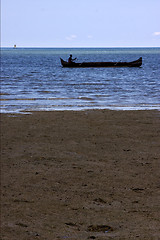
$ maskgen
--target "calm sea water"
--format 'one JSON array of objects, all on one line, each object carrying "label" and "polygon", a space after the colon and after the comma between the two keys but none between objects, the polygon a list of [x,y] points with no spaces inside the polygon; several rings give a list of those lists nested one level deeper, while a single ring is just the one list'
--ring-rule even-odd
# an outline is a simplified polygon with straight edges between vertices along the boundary
[{"label": "calm sea water", "polygon": [[[135,110],[140,109],[156,109],[160,110],[160,48],[76,48],[69,49],[47,48],[1,48],[1,112],[21,112],[37,110],[74,110],[97,109]],[[70,53],[73,57],[77,57],[77,62],[90,61],[132,61],[142,57],[143,61],[142,67],[138,68],[81,68],[69,69],[61,67],[60,57],[67,61]]]}]

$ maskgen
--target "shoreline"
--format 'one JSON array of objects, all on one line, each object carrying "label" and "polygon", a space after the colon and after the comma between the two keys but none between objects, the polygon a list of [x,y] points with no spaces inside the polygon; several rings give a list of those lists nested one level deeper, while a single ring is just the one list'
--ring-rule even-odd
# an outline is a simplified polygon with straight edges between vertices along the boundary
[{"label": "shoreline", "polygon": [[158,210],[159,174],[160,142],[159,137],[160,115],[158,110],[136,110],[131,111],[109,110],[99,110],[72,111],[35,111],[31,114],[13,114],[1,113],[1,166],[2,192],[1,229],[2,239],[22,240],[39,239],[51,240],[56,239],[95,239],[99,240],[110,239],[133,239],[138,238],[142,240],[157,239],[160,233],[159,228],[159,214]]},{"label": "shoreline", "polygon": [[144,108],[140,107],[134,108],[136,107],[126,107],[116,106],[118,107],[110,108],[86,108],[80,109],[76,108],[72,109],[63,109],[59,108],[55,109],[52,110],[52,109],[47,110],[47,107],[46,109],[34,110],[28,110],[8,111],[4,112],[2,110],[0,114],[8,114],[17,115],[15,114],[21,115],[32,114],[36,112],[68,112],[73,112],[96,111],[160,111],[160,109],[159,107],[155,108],[151,107]]}]

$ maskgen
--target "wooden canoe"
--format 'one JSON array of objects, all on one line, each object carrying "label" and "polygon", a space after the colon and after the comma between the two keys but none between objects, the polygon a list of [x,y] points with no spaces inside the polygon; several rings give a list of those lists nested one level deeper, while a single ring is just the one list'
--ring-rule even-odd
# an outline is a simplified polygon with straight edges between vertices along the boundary
[{"label": "wooden canoe", "polygon": [[86,62],[78,63],[72,62],[74,63],[69,63],[66,61],[65,61],[61,58],[60,58],[62,66],[65,67],[74,68],[78,68],[82,67],[80,68],[91,67],[96,67],[94,68],[99,67],[140,67],[142,64],[142,58],[141,56],[138,60],[130,62]]}]

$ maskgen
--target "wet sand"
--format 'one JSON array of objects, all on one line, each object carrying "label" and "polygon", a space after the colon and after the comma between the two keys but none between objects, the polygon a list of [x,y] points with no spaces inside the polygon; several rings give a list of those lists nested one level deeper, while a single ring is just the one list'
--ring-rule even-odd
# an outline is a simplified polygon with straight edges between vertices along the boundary
[{"label": "wet sand", "polygon": [[160,239],[160,210],[159,206],[160,184],[160,112],[156,111],[125,111],[91,110],[90,111],[38,112],[27,115],[21,115],[1,114],[1,193],[1,224],[2,240],[25,240],[38,239],[45,240],[68,239],[76,240],[94,239],[98,240],[111,239],[125,239],[156,240]]}]

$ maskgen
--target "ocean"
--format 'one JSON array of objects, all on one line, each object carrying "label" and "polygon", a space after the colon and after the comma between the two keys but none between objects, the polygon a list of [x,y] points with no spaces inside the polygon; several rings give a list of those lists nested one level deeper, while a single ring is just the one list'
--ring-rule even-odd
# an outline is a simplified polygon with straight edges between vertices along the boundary
[{"label": "ocean", "polygon": [[[155,109],[160,110],[160,48],[1,48],[1,113],[24,113],[34,111],[74,110],[99,109],[126,110],[146,110]],[[60,57],[66,61],[71,53],[73,58],[77,57],[77,62],[104,61],[133,61],[142,56],[143,62],[141,68],[62,68],[60,61]]]}]

